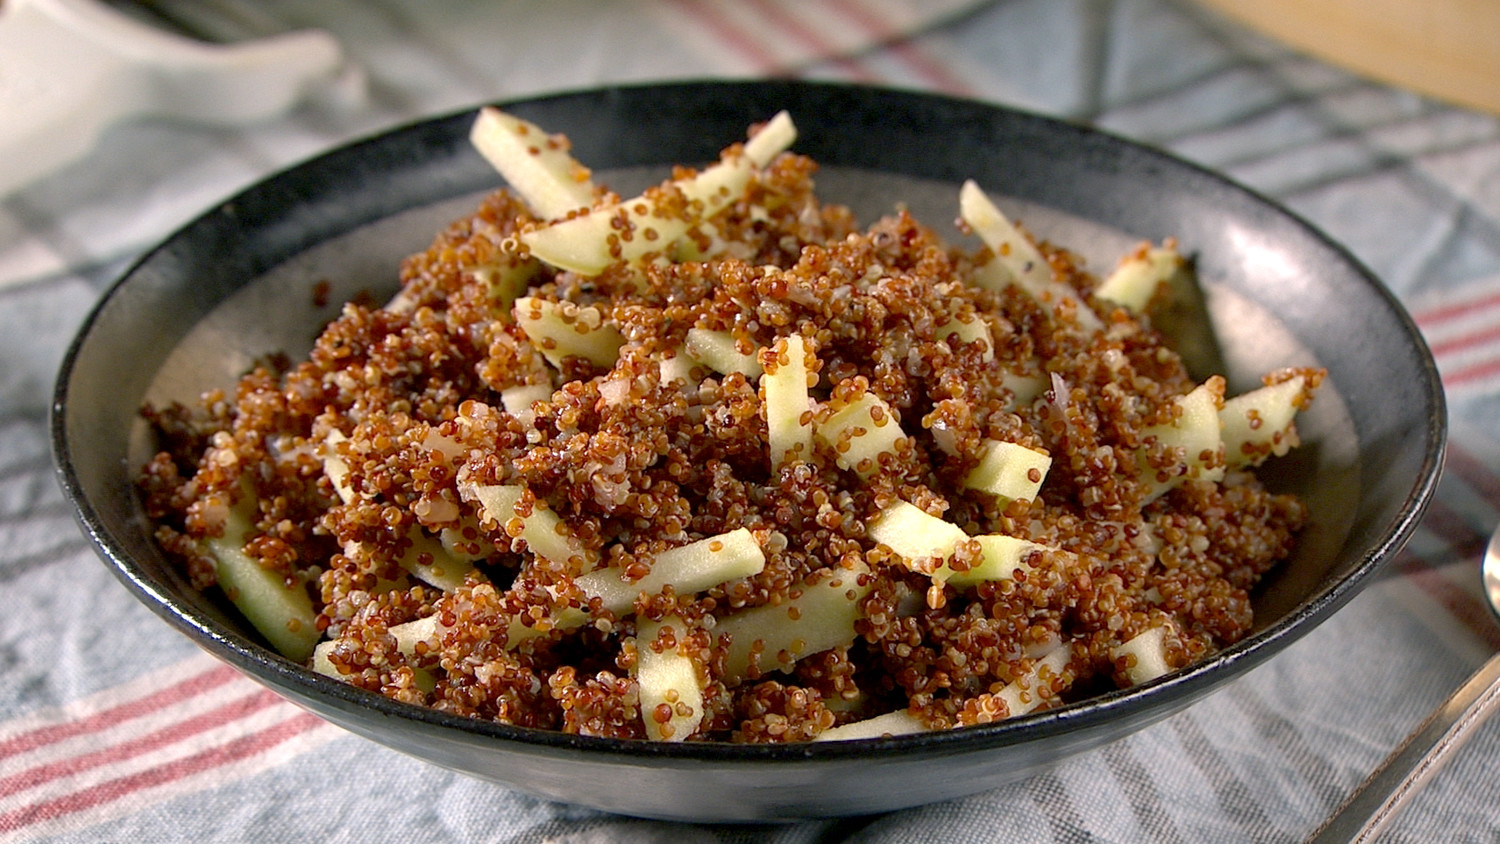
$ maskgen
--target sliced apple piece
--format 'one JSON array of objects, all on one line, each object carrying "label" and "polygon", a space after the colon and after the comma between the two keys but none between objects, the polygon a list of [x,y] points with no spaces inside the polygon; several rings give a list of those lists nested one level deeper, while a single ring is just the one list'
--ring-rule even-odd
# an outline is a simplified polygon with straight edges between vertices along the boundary
[{"label": "sliced apple piece", "polygon": [[726,375],[737,372],[749,379],[759,378],[764,371],[756,353],[741,352],[731,332],[694,327],[686,333],[686,351],[693,359],[719,374]]},{"label": "sliced apple piece", "polygon": [[1166,674],[1172,669],[1166,660],[1165,640],[1168,628],[1161,626],[1150,628],[1112,649],[1110,654],[1117,663],[1123,662],[1123,673],[1132,685],[1138,685]]},{"label": "sliced apple piece", "polygon": [[335,679],[339,679],[343,676],[338,669],[330,660],[328,655],[336,644],[338,640],[325,640],[316,644],[313,650],[311,658],[311,667],[316,672]]},{"label": "sliced apple piece", "polygon": [[698,678],[698,665],[691,657],[681,654],[679,646],[664,646],[660,644],[662,631],[671,629],[670,641],[681,643],[688,628],[681,618],[670,616],[659,622],[644,620],[639,623],[637,637],[637,660],[636,673],[642,718],[647,737],[656,741],[684,741],[698,729],[705,711],[703,691]]},{"label": "sliced apple piece", "polygon": [[978,564],[962,572],[952,570],[946,565],[942,566],[932,576],[936,580],[960,587],[975,585],[982,582],[1014,579],[1017,572],[1030,571],[1032,558],[1038,554],[1057,550],[1043,544],[1011,536],[993,534],[974,537],[981,547],[981,558]]},{"label": "sliced apple piece", "polygon": [[807,364],[805,343],[800,334],[791,334],[760,355],[764,373],[761,382],[764,412],[768,428],[768,442],[772,466],[777,469],[784,464],[810,458],[813,450],[812,406],[808,387],[809,370]]},{"label": "sliced apple piece", "polygon": [[[425,583],[445,592],[453,591],[463,584],[474,567],[474,561],[480,556],[454,552],[458,548],[450,548],[441,541],[429,535],[420,526],[413,526],[407,530],[398,555],[394,561],[410,574]],[[347,542],[343,549],[346,556],[355,557],[363,553],[373,553],[373,549],[368,542]]]},{"label": "sliced apple piece", "polygon": [[881,455],[896,455],[907,436],[897,421],[894,410],[876,394],[866,391],[845,403],[836,397],[827,404],[828,413],[814,423],[814,434],[834,451],[837,465],[864,478],[872,477],[881,470]]},{"label": "sliced apple piece", "polygon": [[851,644],[856,636],[855,623],[862,616],[861,601],[874,587],[867,568],[859,566],[852,569],[838,569],[825,573],[821,579],[779,604],[756,607],[719,619],[714,631],[717,638],[729,637],[723,679],[731,685],[747,677],[752,663],[752,656],[758,654],[757,663],[760,674],[788,670],[798,660],[816,653]]},{"label": "sliced apple piece", "polygon": [[1007,685],[995,696],[1006,703],[1010,717],[1015,717],[1032,712],[1048,698],[1037,691],[1043,683],[1050,685],[1062,675],[1072,657],[1072,648],[1064,644],[1056,647],[1035,662],[1030,672]]},{"label": "sliced apple piece", "polygon": [[790,147],[796,140],[797,130],[789,113],[784,110],[777,113],[752,136],[744,145],[744,155],[758,168],[766,168],[778,154]]},{"label": "sliced apple piece", "polygon": [[[433,615],[389,627],[386,631],[396,639],[398,651],[409,659],[417,657],[416,648],[421,641],[436,646],[439,629],[438,617]],[[336,679],[343,675],[330,660],[328,655],[336,645],[337,639],[321,641],[313,651],[312,666],[314,671]],[[428,672],[416,668],[418,686],[430,691],[432,678]]]},{"label": "sliced apple piece", "polygon": [[740,251],[746,249],[742,245],[725,240],[720,230],[713,222],[703,221],[694,226],[674,243],[669,258],[675,263],[684,263],[707,262],[714,258],[731,254],[730,250]]},{"label": "sliced apple piece", "polygon": [[960,527],[930,514],[909,502],[898,500],[877,513],[867,525],[867,534],[870,539],[889,548],[909,567],[919,571],[917,564],[925,560],[941,560],[952,555],[959,544],[969,538]]},{"label": "sliced apple piece", "polygon": [[535,416],[533,406],[536,401],[549,401],[553,394],[552,386],[545,384],[524,384],[501,389],[500,394],[502,406],[506,412],[517,418],[524,425],[529,426],[533,423]]},{"label": "sliced apple piece", "polygon": [[1046,454],[1016,443],[988,439],[983,446],[979,463],[966,475],[963,482],[965,486],[995,495],[1005,501],[1020,500],[1034,500],[1051,466],[1052,458]]},{"label": "sliced apple piece", "polygon": [[1201,379],[1225,371],[1226,365],[1207,308],[1206,300],[1191,263],[1178,251],[1174,242],[1169,238],[1161,247],[1143,242],[1120,263],[1094,292],[1098,299],[1115,304],[1134,314],[1149,314],[1152,324],[1165,337],[1193,377]]},{"label": "sliced apple piece", "polygon": [[354,500],[356,494],[349,481],[350,468],[346,460],[337,452],[337,446],[349,438],[335,427],[326,436],[318,452],[323,464],[325,474],[329,479],[337,495],[343,503],[348,504]]},{"label": "sliced apple piece", "polygon": [[1031,404],[1036,398],[1044,393],[1052,383],[1046,374],[1025,375],[1013,373],[1007,373],[1002,378],[1002,385],[1011,392],[1012,400],[1012,405],[1017,407]]},{"label": "sliced apple piece", "polygon": [[582,626],[589,620],[588,614],[582,609],[571,606],[563,606],[552,610],[551,614],[540,620],[533,619],[531,624],[525,624],[518,618],[512,618],[507,626],[506,648],[513,651],[523,643],[540,637],[554,630],[565,631],[573,630]]},{"label": "sliced apple piece", "polygon": [[510,309],[516,299],[524,293],[540,271],[540,263],[530,258],[522,258],[510,253],[503,253],[499,258],[490,263],[474,268],[472,272],[476,279],[486,285],[489,302],[503,311]]},{"label": "sliced apple piece", "polygon": [[533,344],[554,367],[561,368],[563,360],[568,357],[582,358],[601,368],[613,367],[624,339],[618,330],[606,321],[603,312],[595,306],[579,306],[571,302],[557,302],[531,297],[523,297],[516,300],[513,310],[517,323]]},{"label": "sliced apple piece", "polygon": [[927,732],[931,729],[919,718],[906,710],[898,710],[831,728],[817,735],[813,741],[832,741],[870,739]]},{"label": "sliced apple piece", "polygon": [[667,255],[671,246],[691,227],[710,218],[744,195],[759,160],[768,162],[795,138],[795,130],[786,131],[791,119],[779,122],[769,135],[763,130],[737,153],[729,152],[717,163],[692,176],[668,183],[662,190],[681,194],[681,207],[668,207],[643,195],[522,233],[520,238],[534,256],[551,265],[586,276],[596,276],[615,262],[635,262],[652,255]]},{"label": "sliced apple piece", "polygon": [[560,136],[550,135],[536,125],[492,107],[483,107],[470,130],[470,143],[494,166],[537,216],[543,219],[556,219],[592,204],[594,192],[589,171],[571,156],[567,140]]},{"label": "sliced apple piece", "polygon": [[243,550],[253,528],[258,499],[248,478],[242,478],[237,501],[231,506],[221,536],[206,538],[205,543],[213,561],[217,582],[228,599],[251,624],[281,655],[298,662],[305,662],[311,655],[320,635],[316,625],[316,613],[305,585],[299,578],[289,583],[284,575],[266,568]]},{"label": "sliced apple piece", "polygon": [[462,586],[473,567],[473,557],[465,558],[456,555],[438,539],[426,533],[422,528],[414,526],[408,530],[407,537],[408,542],[397,562],[415,577],[446,592],[451,592]]},{"label": "sliced apple piece", "polygon": [[988,323],[978,316],[972,316],[967,321],[960,319],[953,319],[945,322],[936,328],[936,337],[943,340],[955,336],[958,341],[967,344],[977,342],[981,343],[983,348],[982,359],[987,362],[992,361],[994,357],[994,349],[993,336]]},{"label": "sliced apple piece", "polygon": [[520,238],[532,255],[550,265],[588,277],[597,276],[614,263],[636,263],[652,257],[662,258],[675,254],[675,244],[693,227],[743,194],[751,176],[751,165],[742,155],[705,170],[691,181],[671,183],[665,190],[675,190],[680,201],[670,203],[639,197],[521,233]]},{"label": "sliced apple piece", "polygon": [[457,560],[473,562],[485,558],[493,550],[489,540],[482,537],[479,528],[478,520],[473,513],[463,513],[455,524],[443,527],[438,532],[439,541],[450,556]]},{"label": "sliced apple piece", "polygon": [[1054,279],[1050,264],[1031,240],[1015,226],[973,180],[967,180],[960,189],[960,216],[994,253],[997,261],[1008,270],[1011,280],[1050,312],[1063,302],[1071,302],[1079,326],[1087,330],[1098,330],[1103,323],[1071,287]]},{"label": "sliced apple piece", "polygon": [[1016,282],[1014,273],[1010,270],[1006,262],[1002,260],[997,256],[992,255],[986,262],[975,267],[970,280],[973,284],[981,288],[1001,292]]},{"label": "sliced apple piece", "polygon": [[1136,314],[1144,313],[1152,299],[1164,285],[1168,285],[1174,276],[1181,271],[1185,263],[1183,257],[1175,248],[1144,246],[1124,258],[1117,267],[1095,290],[1096,297],[1113,302]]},{"label": "sliced apple piece", "polygon": [[1225,469],[1224,451],[1219,413],[1222,403],[1223,379],[1215,376],[1174,401],[1177,407],[1176,417],[1172,422],[1147,428],[1142,433],[1143,439],[1155,441],[1169,450],[1169,460],[1165,465],[1151,466],[1143,453],[1140,460],[1140,470],[1147,489],[1146,502],[1151,501],[1188,480],[1222,480]]},{"label": "sliced apple piece", "polygon": [[1231,466],[1258,465],[1271,456],[1283,456],[1299,442],[1293,419],[1305,397],[1306,379],[1300,375],[1285,381],[1263,387],[1226,400],[1218,415],[1222,425],[1226,462]]},{"label": "sliced apple piece", "polygon": [[396,639],[400,652],[409,657],[416,656],[416,645],[421,642],[434,643],[439,630],[439,621],[436,614],[397,625],[388,628],[388,632]]},{"label": "sliced apple piece", "polygon": [[[588,277],[597,276],[615,262],[639,259],[650,251],[663,251],[688,228],[686,220],[652,217],[652,205],[638,200],[635,205],[614,205],[523,233],[520,238],[534,256],[552,266]],[[633,233],[629,241],[622,241],[619,233],[622,229]],[[634,247],[627,251],[626,244]]]},{"label": "sliced apple piece", "polygon": [[[430,426],[423,426],[416,429],[414,438],[422,448],[432,454],[438,455],[444,460],[450,463],[461,463],[468,456],[469,448],[454,437],[440,433],[438,429]],[[464,429],[469,429],[470,423],[468,417],[456,417],[457,424]]]},{"label": "sliced apple piece", "polygon": [[701,381],[701,376],[708,368],[684,349],[673,349],[670,354],[659,357],[658,364],[661,383],[665,385],[680,381],[685,384],[694,385]]},{"label": "sliced apple piece", "polygon": [[461,488],[461,492],[474,498],[479,504],[482,514],[505,528],[514,518],[522,521],[519,535],[533,554],[558,564],[566,563],[576,557],[586,571],[595,568],[598,562],[597,555],[590,552],[572,532],[557,514],[548,508],[545,501],[537,499],[528,515],[520,515],[516,508],[526,491],[522,485],[500,485],[473,485]]},{"label": "sliced apple piece", "polygon": [[627,580],[619,569],[612,567],[598,569],[574,579],[576,583],[589,598],[600,598],[605,608],[618,615],[629,613],[639,595],[659,595],[668,584],[678,595],[690,595],[733,579],[753,576],[764,569],[765,554],[751,532],[744,527],[732,531],[664,551],[656,555],[648,574],[637,580]]},{"label": "sliced apple piece", "polygon": [[745,154],[736,156],[732,155],[686,179],[674,181],[671,185],[681,192],[691,207],[690,214],[683,227],[684,231],[694,223],[711,218],[744,195],[756,165]]},{"label": "sliced apple piece", "polygon": [[[408,529],[402,553],[396,562],[419,579],[446,592],[451,592],[463,583],[469,572],[474,568],[473,561],[481,556],[455,553],[455,549],[430,536],[418,525]],[[340,499],[346,504],[353,502],[357,495],[349,480],[350,468],[347,462],[337,451],[338,444],[347,441],[347,436],[337,429],[331,429],[319,451],[323,462],[324,470]]]}]

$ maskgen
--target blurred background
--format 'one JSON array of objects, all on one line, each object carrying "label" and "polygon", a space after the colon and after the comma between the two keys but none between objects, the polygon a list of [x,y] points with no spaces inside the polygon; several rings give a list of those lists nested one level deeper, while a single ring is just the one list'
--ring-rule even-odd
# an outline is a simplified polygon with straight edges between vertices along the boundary
[{"label": "blurred background", "polygon": [[[35,155],[68,159],[0,194],[0,842],[129,840],[908,841],[1299,841],[1415,724],[1500,644],[1478,598],[1476,562],[1500,507],[1500,116],[1500,5],[1490,0],[1241,3],[1228,0],[552,0],[323,0],[208,0],[130,4],[89,0],[6,0],[0,7],[0,139],[43,124],[19,119],[23,106],[56,121],[53,135],[29,136]],[[913,88],[1042,112],[1148,143],[1225,174],[1286,205],[1347,247],[1398,295],[1432,345],[1455,420],[1448,475],[1432,513],[1393,572],[1311,636],[1234,686],[1160,725],[1010,789],[886,817],[769,828],[691,828],[610,818],[541,802],[431,768],[302,717],[223,672],[117,586],[93,557],[52,480],[45,425],[52,382],[67,343],[101,292],[144,250],[238,190],[330,147],[402,124],[495,101],[606,84],[726,77],[795,77]],[[1500,732],[1491,727],[1401,817],[1389,841],[1495,841]],[[242,704],[242,714],[188,731],[193,711],[138,703],[187,676]],[[286,102],[242,103],[234,79],[259,72],[287,89]],[[122,708],[156,717],[99,737],[85,727]],[[235,52],[292,31],[323,33],[282,53]],[[86,737],[38,763],[24,743],[41,735]],[[30,165],[20,154],[0,157],[0,175]],[[57,584],[79,587],[64,601]]]}]

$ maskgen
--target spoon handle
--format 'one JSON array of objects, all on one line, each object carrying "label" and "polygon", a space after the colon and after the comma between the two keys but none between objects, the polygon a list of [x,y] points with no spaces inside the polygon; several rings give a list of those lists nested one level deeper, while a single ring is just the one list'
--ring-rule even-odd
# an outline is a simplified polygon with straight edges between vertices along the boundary
[{"label": "spoon handle", "polygon": [[1426,782],[1489,715],[1500,706],[1500,653],[1491,658],[1414,732],[1384,760],[1307,841],[1311,844],[1338,842],[1361,844],[1372,840],[1420,786]]}]

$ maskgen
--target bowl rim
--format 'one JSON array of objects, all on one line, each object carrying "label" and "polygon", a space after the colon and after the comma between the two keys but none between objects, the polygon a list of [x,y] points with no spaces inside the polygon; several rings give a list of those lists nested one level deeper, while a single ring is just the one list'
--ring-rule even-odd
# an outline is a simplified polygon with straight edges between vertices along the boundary
[{"label": "bowl rim", "polygon": [[[1355,596],[1408,540],[1437,490],[1446,444],[1448,423],[1443,391],[1434,360],[1413,319],[1388,288],[1351,253],[1295,212],[1222,174],[1159,149],[1095,128],[1001,104],[881,86],[793,80],[706,80],[590,87],[484,103],[408,122],[335,147],[272,174],[214,204],[133,261],[96,301],[65,352],[54,387],[49,419],[54,468],[61,487],[91,545],[118,578],[139,600],[214,656],[296,701],[325,699],[342,710],[358,709],[434,731],[455,731],[471,738],[509,742],[545,750],[613,757],[624,762],[648,760],[751,763],[854,759],[880,752],[883,758],[937,756],[1034,742],[1153,709],[1164,716],[1191,704],[1219,682],[1226,669],[1246,670],[1281,651]],[[68,434],[69,382],[87,341],[110,302],[120,295],[137,271],[213,215],[298,174],[314,172],[337,156],[357,155],[401,135],[472,117],[481,104],[508,108],[556,103],[583,97],[627,97],[666,93],[730,99],[748,92],[791,100],[795,93],[852,92],[909,108],[956,108],[982,119],[1002,114],[1053,135],[1127,147],[1130,154],[1241,195],[1292,223],[1357,273],[1402,327],[1421,364],[1423,393],[1429,408],[1421,470],[1396,519],[1348,572],[1295,606],[1292,611],[1197,663],[1136,687],[1109,691],[1053,709],[960,729],[845,741],[778,744],[674,743],[568,734],[471,718],[404,703],[330,679],[287,659],[238,630],[222,630],[211,616],[179,601],[116,544],[100,514],[87,497],[73,460]]]}]

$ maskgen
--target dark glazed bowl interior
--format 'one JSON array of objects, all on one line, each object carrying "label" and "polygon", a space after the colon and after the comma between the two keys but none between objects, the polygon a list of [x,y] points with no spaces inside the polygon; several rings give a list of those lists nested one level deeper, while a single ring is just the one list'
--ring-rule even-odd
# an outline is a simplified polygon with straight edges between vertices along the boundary
[{"label": "dark glazed bowl interior", "polygon": [[[500,179],[467,145],[471,112],[422,123],[328,154],[249,189],[180,231],[126,274],[98,304],[66,357],[56,389],[52,426],[59,476],[94,546],[128,589],[202,647],[290,699],[363,736],[420,758],[542,796],[628,814],[707,821],[780,819],[878,812],[977,792],[1037,772],[1061,758],[1111,741],[1169,715],[1279,651],[1343,605],[1404,544],[1436,486],[1445,435],[1445,412],[1435,367],[1412,322],[1386,290],[1345,252],[1283,210],[1211,173],[1098,132],[992,106],[911,93],[795,82],[689,84],[605,89],[507,104],[509,110],[572,139],[576,156],[622,192],[664,177],[671,162],[704,163],[752,124],[787,108],[801,129],[795,149],[820,161],[821,194],[853,205],[865,222],[903,202],[937,230],[951,233],[960,182],[972,177],[1036,233],[1079,250],[1102,272],[1135,240],[1176,237],[1195,257],[1234,391],[1246,389],[1267,369],[1294,364],[1325,366],[1330,378],[1301,425],[1306,446],[1262,473],[1273,487],[1305,495],[1314,517],[1296,556],[1256,592],[1257,629],[1251,636],[1206,661],[1143,686],[994,725],[891,739],[809,745],[669,745],[562,735],[470,720],[412,707],[337,683],[278,656],[210,596],[196,593],[154,545],[130,481],[150,445],[137,411],[145,400],[189,399],[210,386],[226,386],[252,359],[271,351],[302,354],[341,296],[394,290],[399,257],[424,248],[446,221],[467,212]],[[332,283],[334,305],[317,308],[309,290],[319,280]]]}]

